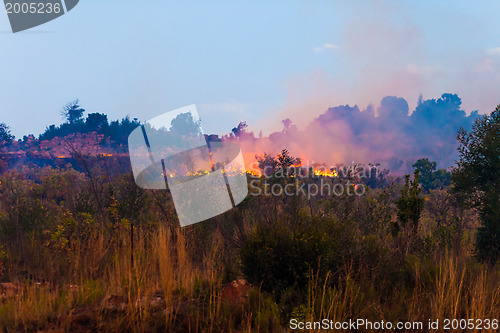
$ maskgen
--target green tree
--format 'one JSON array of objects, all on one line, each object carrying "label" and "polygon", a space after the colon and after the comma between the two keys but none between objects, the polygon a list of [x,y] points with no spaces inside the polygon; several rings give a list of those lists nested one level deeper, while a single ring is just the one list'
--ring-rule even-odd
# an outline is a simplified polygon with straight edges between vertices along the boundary
[{"label": "green tree", "polygon": [[418,169],[420,173],[420,182],[422,186],[424,186],[424,182],[427,181],[431,181],[433,172],[437,169],[437,164],[435,161],[431,162],[428,158],[423,158],[418,160],[411,166],[414,168]]},{"label": "green tree", "polygon": [[400,228],[406,226],[410,223],[413,229],[414,234],[416,234],[418,230],[420,216],[424,206],[424,198],[420,196],[421,192],[421,188],[419,186],[419,169],[414,170],[414,180],[410,181],[410,175],[405,175],[405,185],[401,192],[401,197],[396,201],[397,213],[400,223],[395,229],[396,233]]},{"label": "green tree", "polygon": [[450,185],[451,173],[444,169],[437,170],[437,163],[434,161],[431,162],[428,158],[423,158],[416,161],[412,166],[413,168],[418,169],[420,173],[419,180],[421,185],[423,189],[427,192],[432,189],[440,188],[444,188]]},{"label": "green tree", "polygon": [[93,131],[97,131],[105,128],[109,126],[108,121],[107,115],[103,114],[95,113],[90,113],[92,114],[88,114],[87,118],[86,123],[88,130]]},{"label": "green tree", "polygon": [[79,104],[79,100],[77,99],[72,102],[66,104],[61,111],[61,115],[67,119],[68,123],[73,124],[78,122],[82,120],[83,114],[85,111],[85,109],[81,108]]},{"label": "green tree", "polygon": [[11,134],[9,126],[8,126],[4,123],[0,123],[0,142],[9,142],[13,140],[14,140],[14,136]]},{"label": "green tree", "polygon": [[452,172],[453,190],[461,203],[478,209],[482,225],[477,232],[476,241],[476,254],[480,260],[495,263],[500,259],[500,105],[490,114],[477,119],[470,132],[461,129],[457,137],[459,141],[459,160]]}]

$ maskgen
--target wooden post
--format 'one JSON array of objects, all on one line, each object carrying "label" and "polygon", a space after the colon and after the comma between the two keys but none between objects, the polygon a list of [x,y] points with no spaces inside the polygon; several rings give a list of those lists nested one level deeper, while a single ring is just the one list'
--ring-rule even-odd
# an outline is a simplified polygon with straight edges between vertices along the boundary
[{"label": "wooden post", "polygon": [[134,265],[134,227],[132,222],[131,224],[131,229],[130,233],[131,241],[131,259],[130,257],[131,262],[131,266],[133,269]]}]

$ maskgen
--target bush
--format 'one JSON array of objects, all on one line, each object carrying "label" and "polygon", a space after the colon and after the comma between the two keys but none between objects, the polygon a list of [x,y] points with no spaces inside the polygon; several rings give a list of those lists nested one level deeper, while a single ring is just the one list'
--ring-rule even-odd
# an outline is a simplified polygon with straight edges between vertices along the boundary
[{"label": "bush", "polygon": [[[263,290],[273,293],[279,299],[281,295],[275,292],[295,288],[303,291],[307,286],[312,274],[323,280],[327,273],[334,276],[341,276],[349,270],[354,268],[367,267],[369,273],[373,268],[372,264],[378,261],[383,254],[378,237],[362,237],[356,225],[350,221],[343,223],[325,219],[315,219],[294,227],[290,227],[278,222],[271,226],[257,226],[244,243],[240,252],[242,271],[250,282],[256,285],[261,285]],[[334,282],[339,279],[329,279]]]}]

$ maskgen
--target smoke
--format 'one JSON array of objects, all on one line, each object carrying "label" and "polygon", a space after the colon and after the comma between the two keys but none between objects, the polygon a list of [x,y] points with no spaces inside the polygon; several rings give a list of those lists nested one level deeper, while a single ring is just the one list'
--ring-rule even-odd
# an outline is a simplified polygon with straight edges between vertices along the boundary
[{"label": "smoke", "polygon": [[[484,44],[472,49],[479,33],[468,32],[467,26],[477,26],[486,35],[490,29],[480,17],[468,18],[457,34],[455,18],[444,15],[429,15],[426,28],[408,6],[393,2],[356,5],[341,14],[348,19],[341,33],[332,32],[330,39],[323,41],[337,47],[326,50],[317,48],[310,50],[319,57],[318,64],[306,73],[295,73],[286,80],[286,98],[280,108],[269,111],[270,116],[252,124],[252,129],[262,129],[270,135],[261,139],[242,138],[242,145],[248,156],[265,152],[275,153],[285,148],[303,159],[320,163],[334,164],[379,162],[393,172],[408,172],[414,160],[425,157],[438,162],[439,167],[446,168],[454,164],[457,157],[457,132],[460,127],[469,129],[479,113],[475,111],[468,116],[464,110],[481,110],[482,114],[494,109],[498,102],[496,88],[500,83],[500,76],[496,75],[500,69],[500,48],[495,44],[485,51]],[[424,100],[418,95],[438,97],[444,91],[457,92],[464,100],[453,94],[446,94],[434,99]],[[282,129],[275,126],[288,117],[295,123]],[[435,26],[431,33],[427,26]]]},{"label": "smoke", "polygon": [[457,157],[457,146],[456,135],[460,128],[470,129],[475,119],[479,116],[477,112],[472,112],[468,117],[461,107],[461,99],[455,94],[446,93],[437,99],[424,100],[420,97],[417,107],[411,113],[407,102],[404,98],[389,96],[383,98],[378,108],[374,109],[371,105],[362,110],[357,106],[342,105],[328,109],[310,122],[305,128],[300,129],[288,119],[283,121],[283,129],[270,134],[268,137],[256,138],[253,132],[241,132],[237,135],[247,160],[265,152],[275,154],[286,148],[294,155],[302,158],[303,162],[316,163],[325,163],[331,166],[335,165],[355,163],[378,163],[396,173],[407,172],[415,160],[425,157],[438,162],[439,167],[446,168],[452,165]]}]

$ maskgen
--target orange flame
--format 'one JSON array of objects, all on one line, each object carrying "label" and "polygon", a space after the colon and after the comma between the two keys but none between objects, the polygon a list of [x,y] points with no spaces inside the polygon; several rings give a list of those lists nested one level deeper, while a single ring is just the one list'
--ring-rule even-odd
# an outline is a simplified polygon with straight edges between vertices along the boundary
[{"label": "orange flame", "polygon": [[314,174],[314,175],[319,176],[327,177],[331,177],[333,178],[338,176],[336,169],[328,170],[324,167],[319,167],[321,168],[316,168],[313,170]]}]

